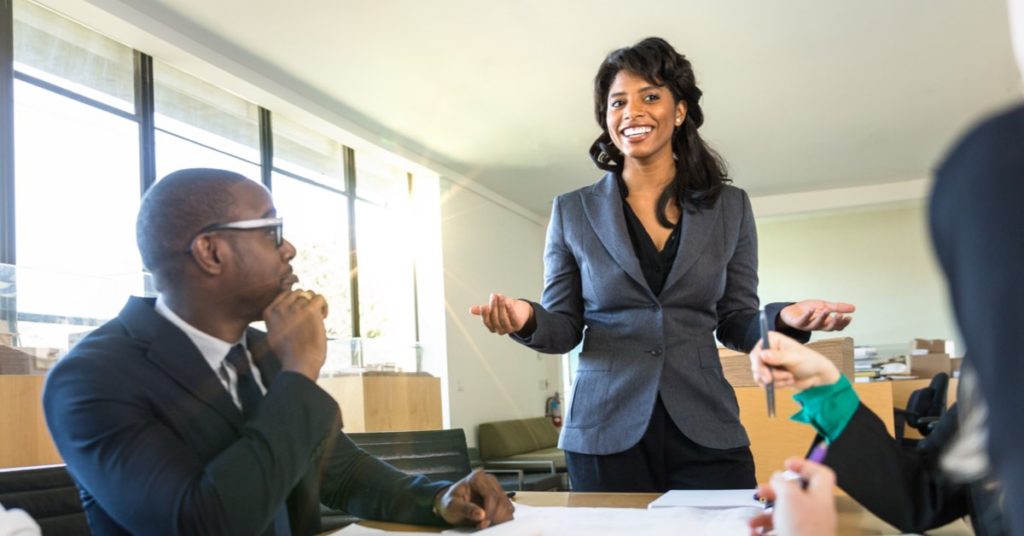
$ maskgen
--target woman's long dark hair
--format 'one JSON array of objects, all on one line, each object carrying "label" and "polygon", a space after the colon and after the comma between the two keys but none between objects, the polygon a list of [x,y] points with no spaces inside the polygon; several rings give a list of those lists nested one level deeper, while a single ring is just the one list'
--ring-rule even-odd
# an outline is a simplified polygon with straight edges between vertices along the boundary
[{"label": "woman's long dark hair", "polygon": [[673,151],[677,158],[676,177],[659,196],[656,213],[659,224],[669,228],[673,227],[666,215],[666,205],[671,198],[677,199],[682,208],[687,197],[696,208],[713,205],[724,185],[730,182],[725,166],[718,154],[705,143],[697,132],[704,119],[699,102],[702,92],[697,86],[690,62],[662,38],[650,37],[632,46],[613,51],[603,61],[594,80],[594,102],[596,119],[603,133],[591,147],[590,154],[596,165],[605,171],[622,172],[624,157],[611,140],[606,123],[608,93],[617,74],[624,70],[642,77],[652,83],[664,86],[671,92],[676,102],[683,101],[686,105],[686,115],[683,124],[674,130],[672,140]]}]

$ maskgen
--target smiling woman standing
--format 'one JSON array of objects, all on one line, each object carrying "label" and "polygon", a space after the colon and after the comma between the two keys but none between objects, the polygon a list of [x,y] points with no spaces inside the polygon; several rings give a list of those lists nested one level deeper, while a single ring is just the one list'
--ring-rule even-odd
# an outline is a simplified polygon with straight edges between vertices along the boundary
[{"label": "smiling woman standing", "polygon": [[[596,165],[608,173],[597,183],[555,198],[545,252],[545,286],[540,304],[493,294],[487,304],[472,307],[488,329],[544,353],[564,354],[584,340],[562,438],[573,491],[659,492],[671,489],[722,489],[755,487],[754,466],[734,391],[723,376],[714,336],[727,346],[747,353],[758,340],[757,249],[753,216],[746,192],[729,185],[724,165],[696,132],[704,120],[699,103],[701,94],[689,61],[660,38],[647,38],[636,45],[614,51],[602,63],[595,78],[595,114],[602,133],[589,151]],[[841,330],[849,323],[853,305],[811,300],[765,306],[777,330],[805,342],[811,330]]]}]

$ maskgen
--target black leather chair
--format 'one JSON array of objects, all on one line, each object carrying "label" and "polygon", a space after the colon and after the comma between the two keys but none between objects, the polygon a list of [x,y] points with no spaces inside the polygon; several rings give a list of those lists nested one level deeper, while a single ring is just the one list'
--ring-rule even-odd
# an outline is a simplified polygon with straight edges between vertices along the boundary
[{"label": "black leather chair", "polygon": [[914,446],[917,441],[907,439],[904,433],[906,425],[918,430],[922,436],[927,436],[946,411],[949,375],[941,372],[933,377],[928,387],[916,390],[909,397],[905,409],[894,408],[896,439],[906,446]]},{"label": "black leather chair", "polygon": [[471,471],[465,434],[462,429],[442,430],[353,433],[348,435],[361,449],[407,473],[426,476],[433,480],[459,480]]},{"label": "black leather chair", "polygon": [[39,525],[44,536],[74,536],[90,534],[86,517],[80,501],[79,491],[63,465],[32,467],[0,470],[0,503],[7,509],[22,509],[35,519]]}]

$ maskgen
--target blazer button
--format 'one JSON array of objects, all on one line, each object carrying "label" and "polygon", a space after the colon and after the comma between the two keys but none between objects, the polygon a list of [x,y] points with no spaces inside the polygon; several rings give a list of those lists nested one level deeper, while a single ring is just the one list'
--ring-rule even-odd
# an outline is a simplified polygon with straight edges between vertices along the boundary
[{"label": "blazer button", "polygon": [[662,354],[662,350],[660,348],[657,348],[650,350],[650,354],[653,356],[659,356]]}]

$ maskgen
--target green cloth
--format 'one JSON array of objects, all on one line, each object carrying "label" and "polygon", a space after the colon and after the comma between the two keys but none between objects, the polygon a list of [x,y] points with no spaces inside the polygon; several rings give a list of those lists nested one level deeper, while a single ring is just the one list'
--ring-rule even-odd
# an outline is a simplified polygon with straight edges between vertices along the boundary
[{"label": "green cloth", "polygon": [[818,433],[830,443],[834,442],[841,434],[858,408],[860,402],[858,396],[847,378],[841,375],[839,380],[833,384],[813,387],[793,395],[794,400],[801,404],[802,409],[790,418],[794,421],[809,424],[815,428]]}]

